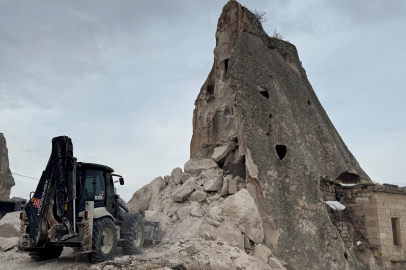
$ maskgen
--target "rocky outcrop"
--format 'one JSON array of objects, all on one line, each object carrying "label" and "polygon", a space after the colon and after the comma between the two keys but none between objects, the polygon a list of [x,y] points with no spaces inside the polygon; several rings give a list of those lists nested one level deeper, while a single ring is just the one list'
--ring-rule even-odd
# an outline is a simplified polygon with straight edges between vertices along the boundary
[{"label": "rocky outcrop", "polygon": [[11,189],[15,184],[11,171],[9,167],[8,150],[6,144],[6,140],[3,133],[0,133],[0,200],[8,200],[10,199],[10,195]]},{"label": "rocky outcrop", "polygon": [[291,269],[367,269],[366,265],[360,261],[352,250],[348,250],[342,238],[335,236],[337,229],[330,219],[322,200],[319,185],[322,176],[344,183],[367,183],[371,181],[346,146],[325,112],[309,82],[295,47],[291,43],[268,36],[255,16],[247,9],[235,1],[229,1],[224,7],[218,22],[213,67],[196,100],[193,116],[193,132],[190,155],[192,159],[201,160],[213,159],[224,172],[233,176],[228,182],[230,195],[245,188],[254,200],[261,217],[265,244],[279,258],[283,259]]}]

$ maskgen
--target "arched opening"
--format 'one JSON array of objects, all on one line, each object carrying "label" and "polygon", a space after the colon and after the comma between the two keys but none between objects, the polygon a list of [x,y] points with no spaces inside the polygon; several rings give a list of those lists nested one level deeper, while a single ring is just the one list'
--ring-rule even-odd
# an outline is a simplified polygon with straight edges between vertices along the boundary
[{"label": "arched opening", "polygon": [[280,160],[284,160],[282,159],[286,156],[287,152],[287,149],[285,145],[276,145],[275,150],[276,148],[276,152],[278,155]]},{"label": "arched opening", "polygon": [[345,173],[340,174],[340,176],[336,179],[342,181],[344,183],[350,184],[354,184],[358,183],[360,179],[358,175],[356,174],[351,173],[347,172],[343,172]]},{"label": "arched opening", "polygon": [[307,104],[310,105],[311,105],[311,101],[309,100],[307,100]]}]

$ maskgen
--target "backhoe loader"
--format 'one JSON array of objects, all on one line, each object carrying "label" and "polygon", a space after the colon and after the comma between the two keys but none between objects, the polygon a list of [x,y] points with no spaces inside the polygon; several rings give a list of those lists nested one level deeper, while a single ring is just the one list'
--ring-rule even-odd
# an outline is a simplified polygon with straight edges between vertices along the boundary
[{"label": "backhoe loader", "polygon": [[73,147],[71,139],[66,136],[60,136],[52,139],[52,152],[46,167],[43,172],[35,192],[20,214],[21,224],[18,249],[29,252],[31,258],[37,261],[58,258],[61,254],[64,247],[72,247],[79,252],[86,253],[90,262],[95,263],[110,260],[114,257],[117,246],[121,246],[123,254],[131,255],[141,253],[145,237],[154,243],[158,243],[161,239],[158,222],[145,222],[143,212],[130,212],[124,202],[117,193],[113,183],[119,182],[121,186],[125,183],[123,177],[114,173],[113,168],[103,165],[90,163],[78,162],[73,155]]}]

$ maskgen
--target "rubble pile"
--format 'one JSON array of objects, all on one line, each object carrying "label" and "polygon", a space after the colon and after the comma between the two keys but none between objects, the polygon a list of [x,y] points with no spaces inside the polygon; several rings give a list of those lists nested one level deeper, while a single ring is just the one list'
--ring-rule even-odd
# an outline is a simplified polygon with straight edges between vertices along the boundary
[{"label": "rubble pile", "polygon": [[247,183],[240,177],[223,171],[213,159],[191,159],[184,165],[184,171],[180,168],[175,168],[170,175],[156,178],[149,184],[137,191],[126,205],[132,211],[145,211],[145,218],[150,221],[159,221],[164,234],[163,243],[172,249],[179,249],[181,262],[189,269],[241,269],[242,265],[247,269],[285,269],[283,265],[263,243],[264,237],[262,222],[254,200],[246,188]]},{"label": "rubble pile", "polygon": [[0,221],[0,250],[6,251],[11,249],[15,247],[18,243],[18,238],[20,234],[20,212],[13,212],[6,214]]}]

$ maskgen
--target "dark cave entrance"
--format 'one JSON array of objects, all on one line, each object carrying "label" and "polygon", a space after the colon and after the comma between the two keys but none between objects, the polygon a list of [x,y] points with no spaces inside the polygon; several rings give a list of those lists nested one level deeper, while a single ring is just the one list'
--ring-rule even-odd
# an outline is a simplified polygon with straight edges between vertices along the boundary
[{"label": "dark cave entrance", "polygon": [[280,160],[283,160],[287,153],[287,149],[285,145],[276,145],[275,150],[276,148],[276,152],[278,155]]}]

